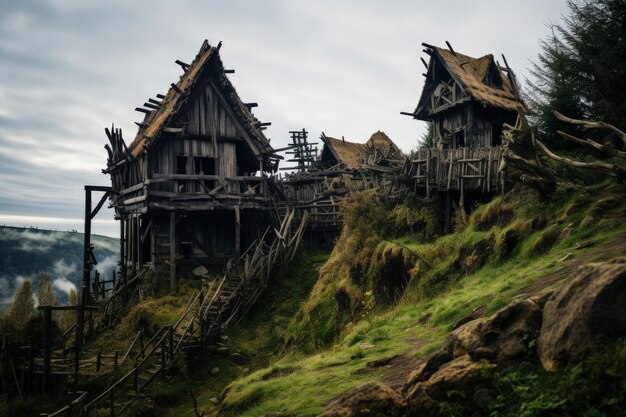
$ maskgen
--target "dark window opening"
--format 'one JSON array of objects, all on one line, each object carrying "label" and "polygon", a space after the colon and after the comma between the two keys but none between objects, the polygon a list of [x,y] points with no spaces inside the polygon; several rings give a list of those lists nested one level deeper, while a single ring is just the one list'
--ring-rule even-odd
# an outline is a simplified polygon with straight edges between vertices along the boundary
[{"label": "dark window opening", "polygon": [[465,146],[465,142],[464,131],[462,130],[454,134],[454,147],[458,148],[463,147]]},{"label": "dark window opening", "polygon": [[492,124],[492,146],[500,146],[502,143],[502,139],[501,137],[503,129],[502,125],[493,123],[495,124]]},{"label": "dark window opening", "polygon": [[193,253],[193,249],[192,242],[188,242],[182,241],[179,244],[180,253],[184,260],[185,259],[189,259],[192,257]]},{"label": "dark window opening", "polygon": [[[176,157],[176,174],[183,175],[187,175],[187,156],[182,155]],[[177,192],[187,192],[186,180],[178,180],[177,183]]]},{"label": "dark window opening", "polygon": [[[215,166],[215,159],[208,157],[194,157],[194,173],[197,175],[216,175]],[[213,189],[215,184],[214,180],[203,180],[202,183],[209,190]]]}]

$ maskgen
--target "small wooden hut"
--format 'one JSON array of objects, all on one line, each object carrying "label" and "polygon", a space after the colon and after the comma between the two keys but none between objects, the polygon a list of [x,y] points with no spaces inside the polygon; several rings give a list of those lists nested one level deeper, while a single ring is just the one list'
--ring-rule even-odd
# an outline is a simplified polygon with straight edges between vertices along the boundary
[{"label": "small wooden hut", "polygon": [[379,130],[373,134],[365,143],[359,143],[347,141],[344,138],[338,139],[322,135],[321,139],[324,144],[318,162],[321,167],[327,169],[336,166],[343,168],[354,169],[361,167],[368,164],[376,164],[380,162],[384,159],[403,159],[404,157],[401,151],[389,137],[383,132]]},{"label": "small wooden hut", "polygon": [[417,119],[432,122],[434,131],[434,145],[440,148],[483,148],[499,146],[501,142],[502,127],[504,123],[514,124],[517,116],[517,107],[523,104],[517,100],[510,80],[505,72],[497,63],[491,54],[475,58],[454,51],[451,46],[447,49],[423,43],[424,52],[431,57],[428,64],[423,60],[427,68],[425,84],[417,106],[413,113],[407,113]]},{"label": "small wooden hut", "polygon": [[219,53],[220,45],[212,47],[206,40],[191,64],[175,61],[184,69],[179,81],[172,84],[167,93],[150,100],[137,110],[145,114],[135,138],[127,148],[119,129],[106,130],[111,144],[106,146],[109,156],[106,173],[110,174],[114,193],[113,204],[121,224],[121,237],[124,243],[122,263],[134,271],[149,263],[153,266],[167,265],[174,280],[175,263],[206,264],[224,264],[230,259],[236,259],[243,248],[247,248],[270,224],[270,210],[272,206],[273,174],[278,168],[278,159],[263,132],[264,125],[253,116],[250,109],[257,104],[242,102],[226,74],[234,72],[224,69]]}]

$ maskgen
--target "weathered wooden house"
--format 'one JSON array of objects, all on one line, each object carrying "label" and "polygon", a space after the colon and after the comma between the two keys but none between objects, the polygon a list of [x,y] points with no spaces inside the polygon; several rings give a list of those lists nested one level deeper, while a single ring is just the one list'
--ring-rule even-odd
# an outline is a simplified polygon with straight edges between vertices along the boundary
[{"label": "weathered wooden house", "polygon": [[503,123],[514,124],[517,116],[517,106],[524,105],[517,100],[510,80],[490,53],[479,58],[474,58],[455,51],[450,47],[446,49],[426,44],[422,44],[426,53],[431,57],[428,64],[423,60],[427,68],[425,84],[416,109],[410,115],[417,119],[433,123],[435,145],[440,148],[486,148],[500,145]]},{"label": "weathered wooden house", "polygon": [[424,50],[430,57],[429,63],[421,59],[427,69],[424,86],[416,109],[412,112],[401,112],[416,119],[431,122],[433,130],[433,146],[421,148],[413,154],[410,163],[405,166],[404,177],[419,196],[431,197],[436,191],[445,213],[446,229],[450,229],[450,221],[453,211],[468,212],[476,201],[483,201],[495,193],[503,191],[507,185],[500,169],[503,152],[501,136],[504,124],[515,124],[519,107],[524,108],[524,104],[518,97],[514,74],[505,62],[506,68],[501,68],[491,54],[475,58],[456,52],[447,41],[447,49],[423,43]]},{"label": "weathered wooden house", "polygon": [[318,165],[326,169],[336,166],[343,168],[354,169],[370,164],[375,164],[380,162],[384,159],[403,159],[404,157],[401,151],[389,137],[383,132],[379,130],[373,134],[365,143],[359,143],[347,141],[342,137],[342,139],[338,139],[322,135],[321,139],[324,144],[319,158]]},{"label": "weathered wooden house", "polygon": [[391,165],[401,165],[406,158],[392,140],[384,132],[376,131],[364,144],[329,137],[322,133],[321,138],[323,146],[318,158],[312,162],[308,169],[287,174],[283,182],[288,204],[299,209],[309,211],[308,233],[318,240],[322,234],[322,241],[337,234],[342,224],[339,214],[340,199],[349,192],[380,187],[387,179],[382,177],[394,171]]},{"label": "weathered wooden house", "polygon": [[220,46],[212,47],[206,40],[191,64],[176,61],[184,71],[177,83],[173,83],[167,93],[150,100],[137,110],[146,114],[134,139],[127,148],[119,130],[106,131],[110,141],[108,165],[104,172],[111,175],[114,208],[121,223],[121,236],[124,243],[122,263],[134,271],[149,263],[154,266],[168,264],[173,280],[176,263],[203,264],[224,264],[230,259],[237,259],[240,252],[251,244],[270,225],[273,183],[270,177],[277,170],[278,159],[263,132],[266,123],[260,123],[250,111],[256,104],[242,102],[226,74],[234,71],[224,69],[219,53]]}]

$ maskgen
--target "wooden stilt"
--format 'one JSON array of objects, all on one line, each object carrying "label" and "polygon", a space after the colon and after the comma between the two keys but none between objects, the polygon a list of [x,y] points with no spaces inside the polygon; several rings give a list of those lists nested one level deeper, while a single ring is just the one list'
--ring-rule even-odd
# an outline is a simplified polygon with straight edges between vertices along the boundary
[{"label": "wooden stilt", "polygon": [[240,228],[241,230],[240,217],[240,207],[241,206],[237,205],[234,210],[235,216],[235,262],[238,263],[241,253]]},{"label": "wooden stilt", "polygon": [[176,214],[173,210],[170,214],[169,236],[170,254],[170,293],[176,293],[176,267],[175,263],[176,259],[176,237],[175,233],[176,225]]}]

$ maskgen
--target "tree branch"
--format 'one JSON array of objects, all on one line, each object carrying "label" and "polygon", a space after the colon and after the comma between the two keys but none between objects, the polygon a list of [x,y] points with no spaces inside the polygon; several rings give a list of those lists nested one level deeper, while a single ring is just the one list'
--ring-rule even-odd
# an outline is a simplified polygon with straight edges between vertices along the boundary
[{"label": "tree branch", "polygon": [[563,157],[555,154],[551,151],[539,140],[535,138],[535,145],[547,156],[555,160],[571,166],[585,168],[610,173],[608,174],[615,175],[618,179],[623,180],[626,176],[626,170],[618,165],[599,162],[583,162]]},{"label": "tree branch", "polygon": [[617,150],[612,148],[607,144],[601,144],[591,139],[581,139],[562,131],[558,130],[557,133],[564,138],[575,142],[581,145],[591,147],[610,156],[622,158],[626,158],[626,152]]},{"label": "tree branch", "polygon": [[564,122],[585,127],[585,128],[600,129],[607,129],[612,131],[617,134],[626,146],[626,133],[625,133],[616,127],[610,124],[604,122],[598,121],[588,121],[570,118],[561,114],[557,111],[553,109],[553,114],[560,120]]}]

